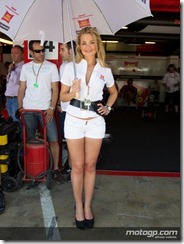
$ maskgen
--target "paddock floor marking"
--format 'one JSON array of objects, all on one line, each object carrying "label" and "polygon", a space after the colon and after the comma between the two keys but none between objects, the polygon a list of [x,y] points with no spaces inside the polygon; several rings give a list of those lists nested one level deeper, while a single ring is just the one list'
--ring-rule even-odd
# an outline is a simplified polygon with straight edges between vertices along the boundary
[{"label": "paddock floor marking", "polygon": [[49,240],[57,240],[57,241],[61,240],[61,239],[58,227],[56,214],[55,213],[53,204],[50,192],[45,185],[41,184],[39,186],[39,191],[41,204],[43,216],[45,229],[46,233],[46,239]]}]

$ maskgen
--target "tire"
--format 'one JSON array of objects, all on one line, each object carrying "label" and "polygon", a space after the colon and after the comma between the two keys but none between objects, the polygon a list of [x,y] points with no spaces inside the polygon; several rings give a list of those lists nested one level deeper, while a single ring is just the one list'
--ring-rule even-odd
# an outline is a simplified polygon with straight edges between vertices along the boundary
[{"label": "tire", "polygon": [[12,177],[5,177],[2,181],[2,187],[3,191],[8,192],[13,192],[17,190],[18,189],[18,185],[16,179]]},{"label": "tire", "polygon": [[48,170],[46,177],[46,186],[49,191],[51,188],[52,175],[52,171],[50,170]]}]

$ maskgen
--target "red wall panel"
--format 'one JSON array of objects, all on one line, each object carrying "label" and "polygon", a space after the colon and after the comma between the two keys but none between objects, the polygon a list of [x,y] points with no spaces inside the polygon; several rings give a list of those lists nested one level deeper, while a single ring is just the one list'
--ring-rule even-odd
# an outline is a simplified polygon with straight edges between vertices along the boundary
[{"label": "red wall panel", "polygon": [[180,12],[180,0],[150,0],[150,7],[152,12]]}]

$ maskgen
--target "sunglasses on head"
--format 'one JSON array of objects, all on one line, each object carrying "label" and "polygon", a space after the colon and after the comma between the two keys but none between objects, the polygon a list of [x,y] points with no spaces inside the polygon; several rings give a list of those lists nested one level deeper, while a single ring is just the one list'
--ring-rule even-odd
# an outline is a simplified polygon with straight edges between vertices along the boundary
[{"label": "sunglasses on head", "polygon": [[34,51],[32,52],[39,53],[43,52],[44,54],[45,50],[46,49],[36,49],[38,50],[32,50]]}]

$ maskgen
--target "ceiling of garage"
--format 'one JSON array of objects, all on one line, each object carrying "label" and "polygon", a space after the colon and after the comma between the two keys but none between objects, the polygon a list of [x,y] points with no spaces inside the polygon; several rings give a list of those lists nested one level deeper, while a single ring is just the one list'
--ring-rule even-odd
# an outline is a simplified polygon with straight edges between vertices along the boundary
[{"label": "ceiling of garage", "polygon": [[154,17],[150,17],[142,19],[131,24],[127,26],[129,29],[122,29],[115,34],[115,36],[102,36],[102,40],[116,40],[128,44],[140,44],[144,45],[145,41],[148,42],[156,42],[157,48],[159,45],[162,50],[162,54],[167,55],[179,55],[180,49],[180,13],[164,13],[152,12]]},{"label": "ceiling of garage", "polygon": [[[139,44],[138,49],[139,54],[143,50],[149,54],[154,53],[157,49],[157,55],[180,55],[180,0],[150,0],[150,6],[153,17],[148,17],[137,21],[127,26],[129,29],[122,29],[115,34],[115,36],[102,36],[102,40],[116,40],[130,45],[135,44]],[[144,45],[145,41],[150,42],[156,42],[154,49],[152,45]]]}]

